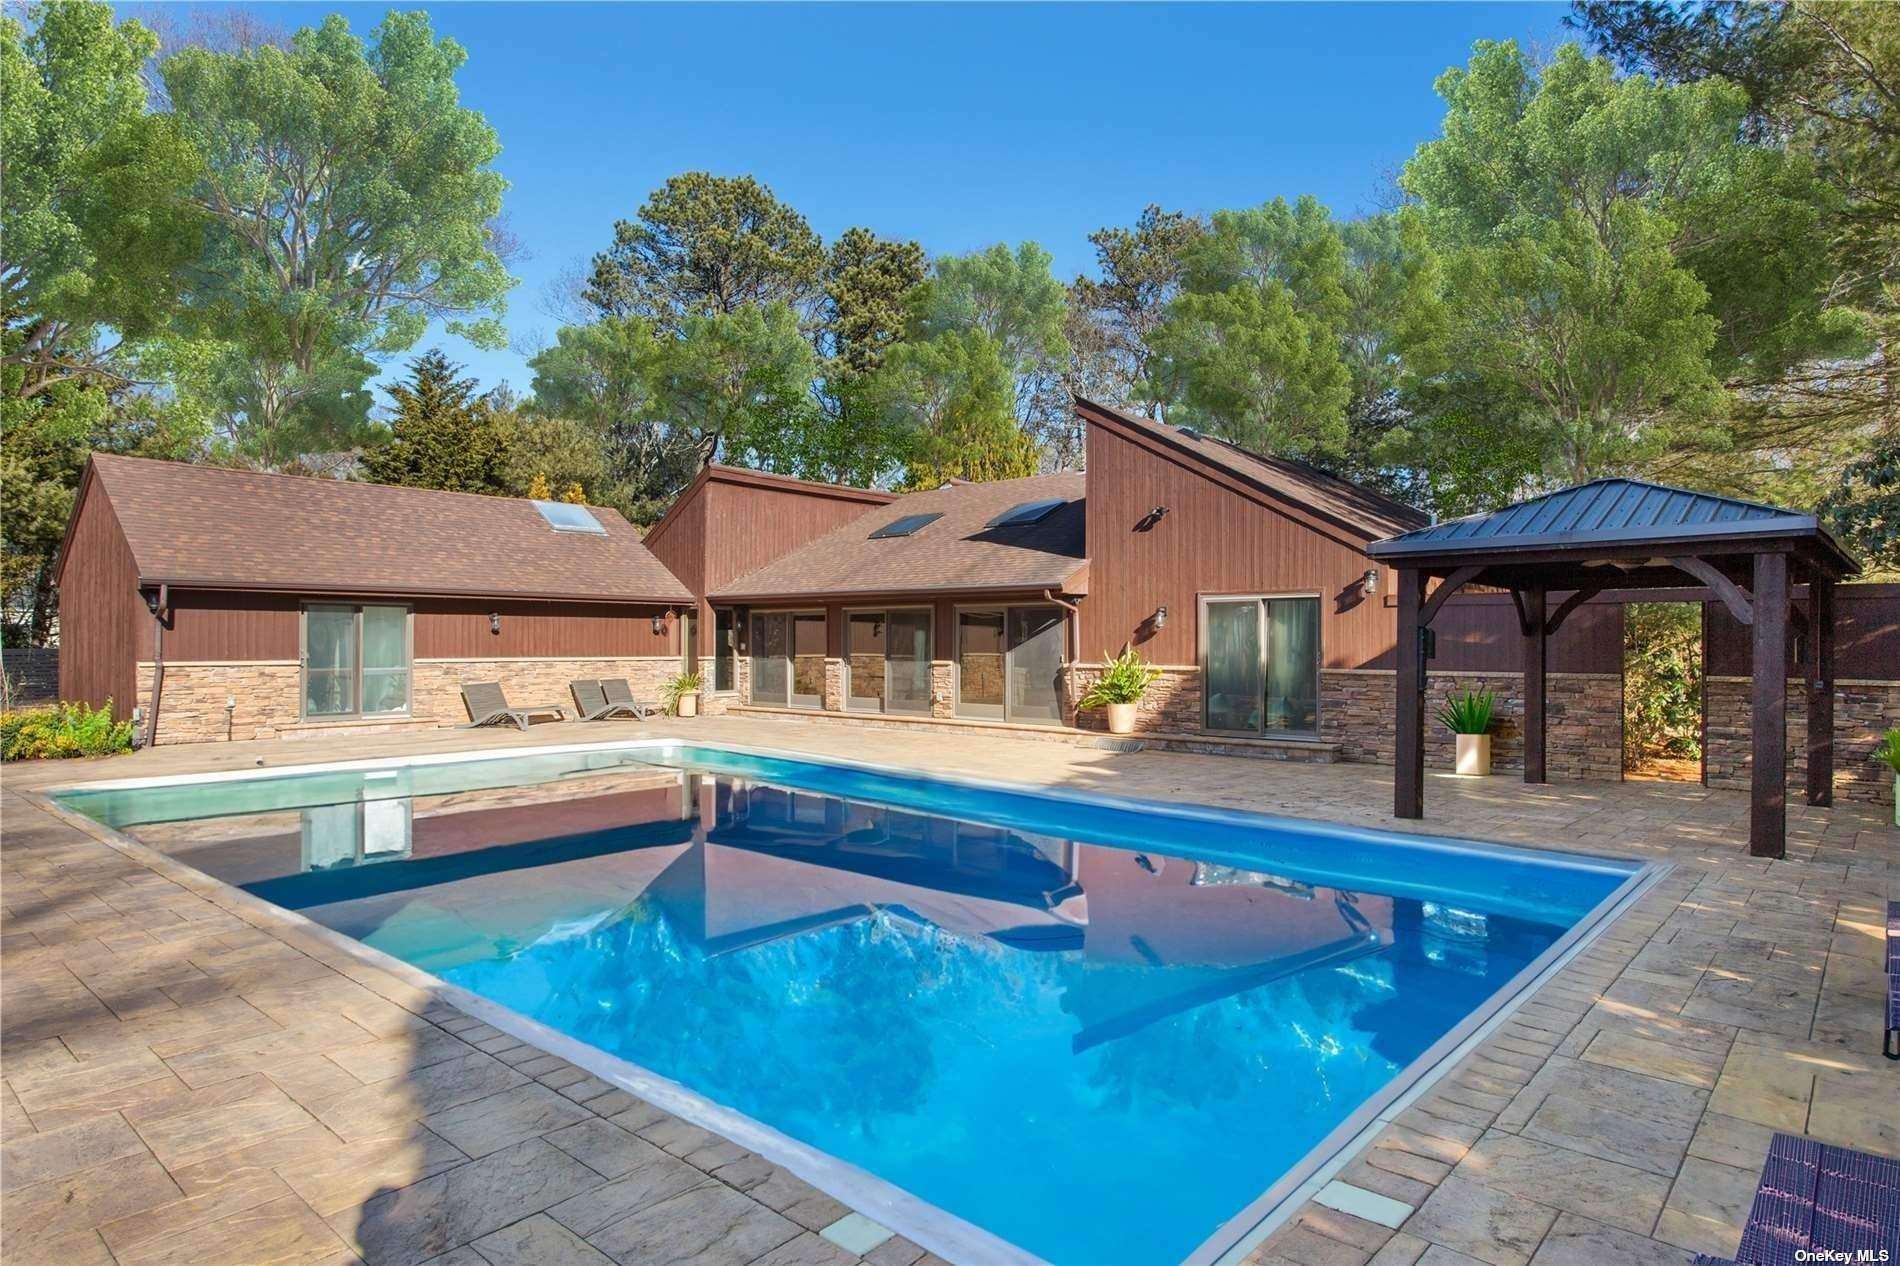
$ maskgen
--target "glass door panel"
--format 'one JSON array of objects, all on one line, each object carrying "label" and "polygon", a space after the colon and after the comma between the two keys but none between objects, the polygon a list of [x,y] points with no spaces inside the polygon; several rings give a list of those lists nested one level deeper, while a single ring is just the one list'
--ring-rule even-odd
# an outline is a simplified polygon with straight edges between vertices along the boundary
[{"label": "glass door panel", "polygon": [[1206,636],[1204,675],[1206,729],[1254,733],[1261,729],[1264,691],[1260,601],[1251,599],[1242,601],[1207,602],[1205,606]]},{"label": "glass door panel", "polygon": [[681,671],[684,673],[696,671],[699,661],[697,637],[698,623],[698,614],[696,610],[687,610],[681,614]]},{"label": "glass door panel", "polygon": [[1061,719],[1060,677],[1062,668],[1064,623],[1060,609],[1043,607],[1010,608],[1009,617],[1008,690],[1007,720],[1058,723]]},{"label": "glass door panel", "polygon": [[818,708],[822,706],[824,690],[826,642],[826,617],[822,614],[797,614],[792,616],[790,705],[796,707]]},{"label": "glass door panel", "polygon": [[1313,733],[1317,731],[1318,599],[1309,598],[1274,598],[1266,601],[1267,651],[1266,729],[1273,732]]},{"label": "glass door panel", "polygon": [[730,691],[735,689],[735,650],[734,641],[735,631],[734,614],[731,609],[715,609],[715,642],[712,687],[714,691]]},{"label": "glass door panel", "polygon": [[759,614],[752,617],[751,674],[750,688],[752,701],[760,704],[784,706],[787,702],[788,672],[787,656],[790,628],[789,617],[782,614]]},{"label": "glass door panel", "polygon": [[886,706],[887,627],[885,614],[881,612],[860,612],[849,615],[847,627],[847,694],[846,705],[848,709],[881,712]]},{"label": "glass door panel", "polygon": [[932,613],[928,611],[902,611],[890,613],[886,631],[887,707],[892,712],[928,713],[931,705],[931,687],[930,682]]},{"label": "glass door panel", "polygon": [[1000,719],[1005,715],[1006,631],[1006,613],[999,611],[959,611],[958,616],[958,694],[956,712],[961,716]]},{"label": "glass door panel", "polygon": [[304,689],[304,714],[313,717],[349,715],[356,711],[355,694],[356,624],[354,608],[311,607],[305,611]]},{"label": "glass door panel", "polygon": [[408,612],[406,608],[390,606],[367,606],[362,609],[362,712],[367,715],[405,712],[409,706]]}]

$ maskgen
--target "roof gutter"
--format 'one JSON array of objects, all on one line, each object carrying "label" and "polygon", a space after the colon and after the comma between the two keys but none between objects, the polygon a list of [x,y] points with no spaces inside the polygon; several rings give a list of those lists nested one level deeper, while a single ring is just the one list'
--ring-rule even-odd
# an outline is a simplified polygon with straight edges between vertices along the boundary
[{"label": "roof gutter", "polygon": [[284,593],[325,596],[357,596],[453,599],[646,606],[677,606],[694,601],[685,591],[669,596],[626,596],[595,594],[518,592],[506,591],[435,590],[386,586],[345,586],[299,583],[251,583],[222,579],[141,576],[139,583],[144,587],[169,585],[182,590],[251,593]]}]

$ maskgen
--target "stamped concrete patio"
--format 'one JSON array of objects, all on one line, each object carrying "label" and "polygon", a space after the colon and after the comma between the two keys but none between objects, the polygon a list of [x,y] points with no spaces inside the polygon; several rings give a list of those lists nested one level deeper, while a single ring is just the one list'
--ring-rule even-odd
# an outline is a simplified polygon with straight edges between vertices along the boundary
[{"label": "stamped concrete patio", "polygon": [[[794,1266],[862,1261],[899,1266],[936,1259],[773,1165],[493,1028],[178,864],[130,854],[48,811],[36,789],[72,781],[670,732],[907,766],[1392,827],[1389,769],[1070,747],[975,733],[909,733],[803,721],[712,718],[612,731],[599,726],[164,748],[105,761],[7,768],[0,800],[2,1252],[8,1264],[308,1262]],[[1882,807],[1791,808],[1788,861],[1746,858],[1746,795],[1672,784],[1550,784],[1432,777],[1429,818],[1407,828],[1669,861],[1676,868],[1435,1087],[1384,1129],[1319,1195],[1247,1258],[1249,1264],[1687,1263],[1696,1251],[1732,1253],[1774,1130],[1900,1155],[1900,1066],[1879,1056],[1883,901],[1896,893],[1900,840]]]}]

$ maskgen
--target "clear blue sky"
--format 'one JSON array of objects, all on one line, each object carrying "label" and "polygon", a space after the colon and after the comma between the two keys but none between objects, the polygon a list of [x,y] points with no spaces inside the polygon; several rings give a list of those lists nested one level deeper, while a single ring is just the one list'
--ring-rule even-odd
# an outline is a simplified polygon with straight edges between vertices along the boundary
[{"label": "clear blue sky", "polygon": [[[1418,143],[1436,134],[1442,112],[1431,83],[1481,38],[1512,38],[1545,52],[1563,39],[1563,4],[1004,5],[694,5],[429,3],[437,32],[457,39],[470,53],[460,80],[463,103],[484,113],[501,138],[506,217],[527,250],[506,318],[515,349],[485,353],[447,335],[431,338],[489,385],[506,378],[524,392],[531,377],[521,353],[550,340],[559,323],[544,311],[550,282],[609,243],[615,218],[631,218],[650,190],[683,170],[755,175],[829,239],[854,223],[919,241],[934,255],[1033,238],[1051,251],[1064,280],[1094,263],[1085,235],[1102,225],[1129,223],[1147,202],[1198,212],[1312,192],[1343,217],[1377,209],[1393,174]],[[292,29],[342,10],[360,33],[370,30],[390,5],[298,3],[263,5],[260,15]]]}]

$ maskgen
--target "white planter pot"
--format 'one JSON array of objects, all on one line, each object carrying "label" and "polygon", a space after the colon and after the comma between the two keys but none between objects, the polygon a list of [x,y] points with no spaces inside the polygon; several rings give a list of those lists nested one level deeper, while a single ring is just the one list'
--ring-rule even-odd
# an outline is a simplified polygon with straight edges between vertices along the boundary
[{"label": "white planter pot", "polygon": [[1135,729],[1138,705],[1134,703],[1109,703],[1106,707],[1108,729],[1111,734],[1124,735],[1133,733]]},{"label": "white planter pot", "polygon": [[697,716],[699,696],[695,693],[690,693],[679,696],[677,703],[677,717],[688,718]]},{"label": "white planter pot", "polygon": [[1459,734],[1455,736],[1456,742],[1456,771],[1459,775],[1472,776],[1487,776],[1491,770],[1491,736],[1487,734]]},{"label": "white planter pot", "polygon": [[1894,811],[1894,825],[1900,828],[1900,772],[1896,772],[1894,780],[1894,796],[1895,800]]}]

